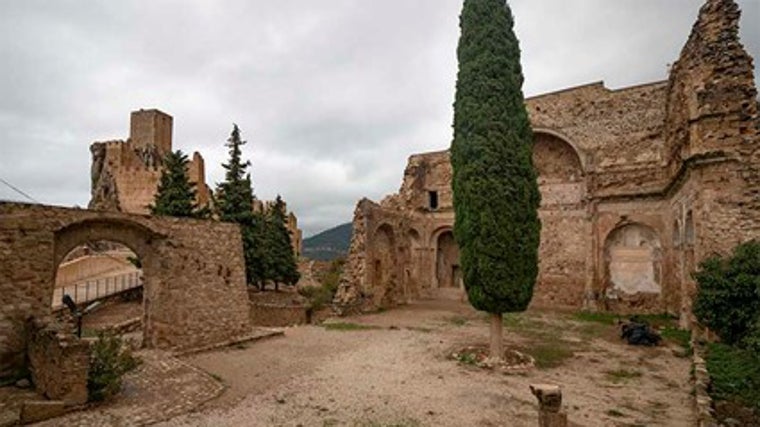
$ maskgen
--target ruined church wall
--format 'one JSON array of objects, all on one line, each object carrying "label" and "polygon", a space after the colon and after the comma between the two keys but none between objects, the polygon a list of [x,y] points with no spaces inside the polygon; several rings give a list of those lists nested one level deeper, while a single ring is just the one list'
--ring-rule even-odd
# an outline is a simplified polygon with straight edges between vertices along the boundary
[{"label": "ruined church wall", "polygon": [[526,99],[526,106],[534,132],[554,133],[572,145],[580,155],[585,172],[594,174],[588,189],[595,195],[638,193],[659,189],[664,186],[668,177],[661,170],[663,142],[661,134],[665,115],[666,84],[662,82],[609,91],[601,82]]}]

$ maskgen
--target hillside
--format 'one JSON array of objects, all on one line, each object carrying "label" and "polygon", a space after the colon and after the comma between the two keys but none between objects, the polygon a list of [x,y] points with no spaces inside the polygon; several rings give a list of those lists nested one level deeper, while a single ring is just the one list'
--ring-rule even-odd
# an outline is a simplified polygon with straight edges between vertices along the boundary
[{"label": "hillside", "polygon": [[303,240],[303,255],[309,259],[329,261],[347,254],[350,242],[352,231],[352,223],[347,223],[327,230]]}]

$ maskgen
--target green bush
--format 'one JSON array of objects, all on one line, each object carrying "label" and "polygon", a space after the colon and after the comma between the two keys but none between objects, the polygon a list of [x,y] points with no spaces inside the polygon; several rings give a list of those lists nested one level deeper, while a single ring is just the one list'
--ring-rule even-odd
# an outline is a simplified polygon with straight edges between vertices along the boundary
[{"label": "green bush", "polygon": [[710,393],[713,399],[735,401],[753,409],[760,411],[760,356],[756,353],[719,343],[709,345],[706,359],[707,367],[711,377],[711,388]]},{"label": "green bush", "polygon": [[694,313],[700,322],[715,331],[724,343],[733,345],[750,346],[760,351],[760,242],[754,240],[735,247],[732,257],[727,258],[717,257],[709,258],[700,264],[700,270],[693,275],[699,285],[699,291],[694,306]]},{"label": "green bush", "polygon": [[88,396],[90,401],[100,401],[110,398],[121,390],[123,375],[138,366],[139,360],[132,356],[130,349],[125,346],[121,338],[108,332],[101,331],[98,335],[98,339],[91,345],[90,368],[88,374]]}]

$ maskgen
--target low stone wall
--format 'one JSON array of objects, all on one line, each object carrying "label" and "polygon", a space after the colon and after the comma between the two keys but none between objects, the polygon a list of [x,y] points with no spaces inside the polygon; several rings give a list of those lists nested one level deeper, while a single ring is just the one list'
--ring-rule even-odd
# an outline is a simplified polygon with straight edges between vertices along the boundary
[{"label": "low stone wall", "polygon": [[65,331],[62,324],[39,320],[30,320],[28,327],[28,351],[29,365],[33,381],[38,392],[50,399],[61,400],[67,405],[79,405],[87,402],[87,378],[90,352],[88,343],[76,339],[72,334]]},{"label": "low stone wall", "polygon": [[290,305],[274,304],[258,303],[250,302],[250,321],[253,326],[281,327],[305,324],[309,323],[308,311],[306,305]]}]

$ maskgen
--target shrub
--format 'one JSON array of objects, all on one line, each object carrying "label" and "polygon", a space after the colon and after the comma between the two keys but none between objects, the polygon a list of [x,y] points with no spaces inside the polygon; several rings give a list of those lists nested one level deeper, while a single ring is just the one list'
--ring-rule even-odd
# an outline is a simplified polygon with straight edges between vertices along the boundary
[{"label": "shrub", "polygon": [[700,270],[693,275],[699,285],[699,291],[694,306],[694,313],[701,323],[707,326],[717,333],[723,342],[733,345],[750,346],[760,350],[760,242],[754,240],[735,247],[731,258],[711,257],[700,264]]},{"label": "shrub", "polygon": [[88,396],[90,401],[100,401],[110,398],[121,390],[123,375],[138,366],[139,360],[132,356],[130,349],[125,346],[121,338],[105,331],[101,331],[98,335],[98,339],[93,344],[91,348],[90,365],[88,376]]},{"label": "shrub", "polygon": [[706,360],[711,379],[711,394],[714,399],[736,401],[760,412],[760,357],[756,353],[722,344],[711,344],[708,349]]}]

